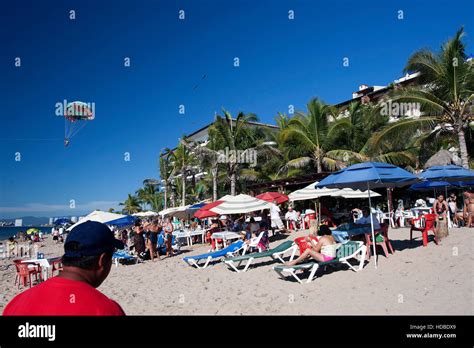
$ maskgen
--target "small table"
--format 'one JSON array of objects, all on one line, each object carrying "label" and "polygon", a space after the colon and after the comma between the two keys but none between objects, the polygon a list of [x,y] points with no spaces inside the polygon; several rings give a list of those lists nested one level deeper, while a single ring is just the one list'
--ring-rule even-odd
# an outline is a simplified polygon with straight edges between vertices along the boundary
[{"label": "small table", "polygon": [[25,263],[32,263],[39,264],[41,268],[42,276],[43,280],[47,280],[48,278],[48,271],[51,266],[51,265],[48,260],[48,259],[43,258],[45,259],[37,259],[23,260],[20,262]]},{"label": "small table", "polygon": [[[223,239],[224,243],[230,240],[236,239],[240,239],[241,237],[242,236],[237,233],[228,231],[225,231],[221,232],[214,232],[211,237],[213,239]],[[216,250],[219,250],[218,243],[216,243]]]},{"label": "small table", "polygon": [[336,242],[342,243],[350,239],[350,237],[358,235],[366,234],[367,233],[371,233],[371,228],[369,227],[356,227],[346,230],[342,230],[344,229],[338,230],[337,229],[332,230],[332,235]]}]

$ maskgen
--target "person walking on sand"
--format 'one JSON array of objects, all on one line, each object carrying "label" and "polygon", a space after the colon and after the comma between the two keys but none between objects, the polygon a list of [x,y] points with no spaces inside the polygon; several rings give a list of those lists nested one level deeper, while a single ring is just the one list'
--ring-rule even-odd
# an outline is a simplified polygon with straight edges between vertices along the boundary
[{"label": "person walking on sand", "polygon": [[173,256],[172,245],[172,233],[174,229],[173,226],[173,224],[171,223],[169,218],[168,217],[165,221],[164,227],[163,227],[165,234],[166,252],[166,256],[171,257],[169,256]]},{"label": "person walking on sand", "polygon": [[8,303],[3,312],[3,316],[122,316],[126,314],[118,303],[110,299],[95,288],[100,286],[107,277],[111,269],[112,263],[112,256],[116,248],[123,249],[125,245],[119,240],[115,239],[110,229],[104,224],[93,221],[87,221],[73,228],[67,237],[64,247],[65,252],[62,258],[63,270],[56,276],[19,294]]},{"label": "person walking on sand", "polygon": [[448,205],[444,198],[444,195],[440,194],[437,198],[433,205],[433,209],[436,216],[436,227],[435,231],[438,241],[440,241],[444,238],[448,236],[449,232],[448,231],[447,215],[449,211]]},{"label": "person walking on sand", "polygon": [[286,232],[282,221],[280,215],[281,210],[280,209],[277,204],[277,200],[274,200],[273,203],[270,208],[270,215],[271,221],[272,235],[276,234],[275,233],[275,229],[277,229],[280,231]]},{"label": "person walking on sand", "polygon": [[474,193],[471,192],[467,190],[466,189],[463,193],[464,199],[464,205],[463,214],[465,221],[465,226],[469,228],[473,226],[474,220]]}]

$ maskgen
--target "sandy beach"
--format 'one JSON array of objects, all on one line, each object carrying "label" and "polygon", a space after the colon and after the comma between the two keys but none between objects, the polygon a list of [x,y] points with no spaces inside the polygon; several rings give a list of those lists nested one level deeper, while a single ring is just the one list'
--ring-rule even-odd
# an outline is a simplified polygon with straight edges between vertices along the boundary
[{"label": "sandy beach", "polygon": [[[222,263],[217,263],[203,270],[193,269],[181,260],[185,256],[206,252],[209,247],[200,244],[190,247],[183,247],[180,255],[154,262],[149,261],[139,264],[113,266],[109,276],[99,289],[120,304],[128,315],[253,315],[261,314],[304,315],[376,314],[381,315],[472,315],[474,311],[474,276],[473,272],[474,252],[473,229],[461,228],[451,229],[449,237],[438,247],[431,241],[426,248],[422,246],[420,234],[410,245],[408,228],[390,229],[390,237],[396,252],[388,258],[379,255],[379,269],[374,268],[373,259],[361,271],[356,273],[343,266],[334,270],[318,271],[318,277],[311,283],[302,285],[294,281],[283,281],[272,269],[272,265],[276,264],[265,259],[262,263],[257,263],[245,273],[235,273]],[[0,311],[13,296],[23,290],[14,285],[15,273],[11,260],[0,259]],[[62,245],[53,244],[50,235],[39,250],[47,257],[62,255]],[[286,237],[292,239],[307,233],[302,231]],[[280,243],[282,239],[271,242],[272,248]]]}]

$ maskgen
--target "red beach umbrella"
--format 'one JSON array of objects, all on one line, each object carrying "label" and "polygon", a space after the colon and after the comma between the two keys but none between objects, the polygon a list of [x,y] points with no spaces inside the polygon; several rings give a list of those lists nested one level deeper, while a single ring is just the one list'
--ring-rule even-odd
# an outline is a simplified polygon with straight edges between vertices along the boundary
[{"label": "red beach umbrella", "polygon": [[289,200],[288,196],[277,192],[267,192],[256,196],[256,198],[260,199],[273,203],[274,200],[276,200],[277,204],[280,204],[285,202]]},{"label": "red beach umbrella", "polygon": [[199,209],[194,215],[194,217],[196,217],[200,219],[202,219],[210,217],[218,216],[220,214],[211,211],[209,210],[216,206],[217,206],[225,201],[222,200],[218,200],[218,201],[213,202],[206,205]]}]

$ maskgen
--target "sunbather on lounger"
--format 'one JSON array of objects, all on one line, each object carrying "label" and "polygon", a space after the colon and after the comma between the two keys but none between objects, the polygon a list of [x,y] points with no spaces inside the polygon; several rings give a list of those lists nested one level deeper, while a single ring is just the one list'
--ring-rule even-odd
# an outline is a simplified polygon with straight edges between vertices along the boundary
[{"label": "sunbather on lounger", "polygon": [[330,229],[320,229],[320,235],[319,242],[315,245],[312,243],[310,243],[311,247],[307,249],[296,259],[290,262],[285,263],[286,266],[292,266],[297,264],[305,260],[309,256],[317,261],[324,262],[332,260],[336,257],[336,253],[337,245],[332,235]]}]

